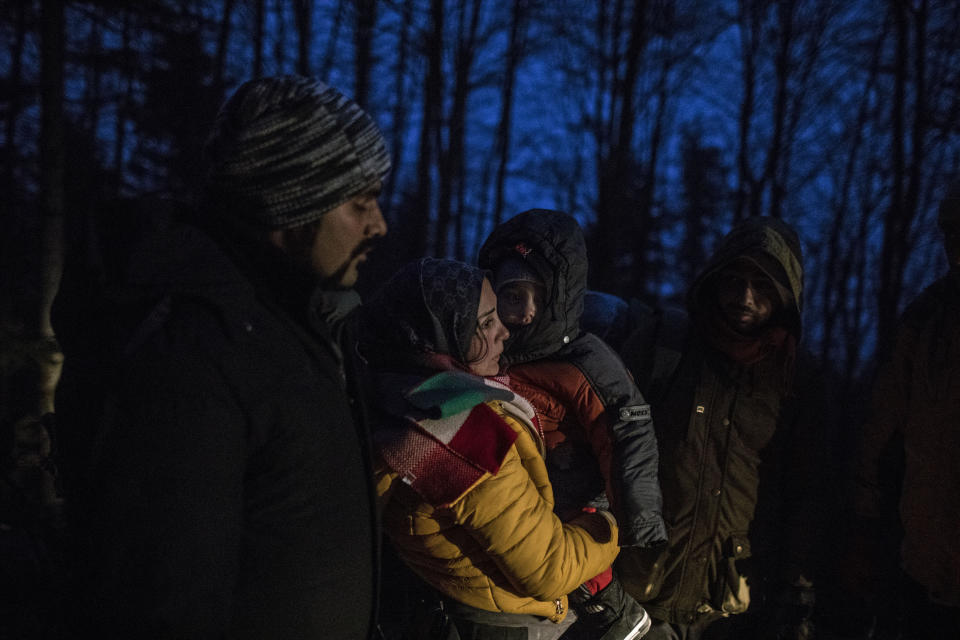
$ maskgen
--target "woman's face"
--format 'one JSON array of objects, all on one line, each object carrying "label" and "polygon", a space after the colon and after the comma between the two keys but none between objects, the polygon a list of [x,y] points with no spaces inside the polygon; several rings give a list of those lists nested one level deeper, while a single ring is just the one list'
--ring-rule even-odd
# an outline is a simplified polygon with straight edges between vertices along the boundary
[{"label": "woman's face", "polygon": [[478,317],[477,330],[473,336],[467,356],[467,363],[472,373],[481,376],[496,375],[499,371],[499,359],[503,351],[505,341],[509,336],[509,331],[501,322],[497,312],[497,298],[489,281],[485,277],[483,281],[478,311]]}]

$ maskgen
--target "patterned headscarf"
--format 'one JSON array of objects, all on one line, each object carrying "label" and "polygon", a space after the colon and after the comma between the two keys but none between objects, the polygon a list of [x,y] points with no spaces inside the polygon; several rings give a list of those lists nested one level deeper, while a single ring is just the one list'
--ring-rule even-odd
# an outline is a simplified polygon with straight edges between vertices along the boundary
[{"label": "patterned headscarf", "polygon": [[206,197],[215,203],[219,200],[228,215],[242,216],[246,224],[274,230],[290,228],[314,222],[324,214],[354,197],[388,173],[390,162],[384,139],[371,118],[352,100],[322,82],[298,76],[258,78],[244,83],[222,107],[205,149],[207,163]]},{"label": "patterned headscarf", "polygon": [[477,327],[477,317],[483,279],[489,277],[488,272],[458,261],[432,258],[423,258],[404,267],[386,282],[361,309],[360,352],[376,368],[429,367],[430,356],[446,356],[461,365],[465,365],[471,341]]}]

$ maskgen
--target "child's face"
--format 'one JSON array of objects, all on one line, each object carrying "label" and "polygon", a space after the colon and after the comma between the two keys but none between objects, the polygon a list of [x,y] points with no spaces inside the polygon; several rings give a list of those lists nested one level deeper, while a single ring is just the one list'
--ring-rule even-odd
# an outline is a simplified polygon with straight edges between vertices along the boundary
[{"label": "child's face", "polygon": [[498,290],[498,312],[504,324],[508,326],[518,327],[530,324],[534,319],[539,310],[543,307],[545,298],[545,286],[526,281],[510,282]]}]

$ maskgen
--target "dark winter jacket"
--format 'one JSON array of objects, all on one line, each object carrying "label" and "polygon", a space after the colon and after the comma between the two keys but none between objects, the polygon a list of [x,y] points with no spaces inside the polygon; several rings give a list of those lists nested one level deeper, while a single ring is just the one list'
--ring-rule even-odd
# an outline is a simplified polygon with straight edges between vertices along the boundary
[{"label": "dark winter jacket", "polygon": [[327,326],[309,308],[309,285],[284,268],[279,255],[243,253],[198,228],[160,215],[158,224],[104,247],[101,277],[84,284],[76,271],[64,284],[55,319],[67,361],[57,403],[65,432],[72,432],[63,447],[78,543],[78,625],[112,637],[368,638],[374,623],[378,540],[367,436],[352,414],[342,363]]},{"label": "dark winter jacket", "polygon": [[[899,502],[899,515],[902,526],[901,561],[904,571],[926,589],[933,600],[952,607],[960,606],[960,439],[960,269],[952,272],[923,291],[902,315],[893,352],[879,370],[875,383],[870,416],[864,428],[855,488],[855,508],[859,516],[875,519],[885,516],[883,505]],[[903,468],[897,496],[887,493],[885,475],[891,470],[883,465],[892,443],[902,442]]]},{"label": "dark winter jacket", "polygon": [[661,511],[657,446],[648,406],[616,353],[594,335],[579,333],[587,275],[587,256],[582,230],[573,218],[559,211],[533,210],[517,215],[495,229],[480,250],[479,261],[481,268],[493,269],[508,256],[521,256],[540,276],[547,289],[545,308],[540,310],[531,324],[513,331],[502,359],[512,387],[536,406],[548,445],[548,468],[557,496],[557,512],[563,516],[578,509],[606,488],[612,509],[620,524],[620,546],[655,547],[665,542],[666,534]]},{"label": "dark winter jacket", "polygon": [[[637,303],[628,304],[606,294],[588,295],[584,326],[597,331],[617,347],[651,405],[661,454],[660,475],[669,542],[664,552],[624,549],[616,564],[625,587],[654,617],[674,623],[691,623],[703,616],[717,617],[745,611],[750,601],[750,588],[761,582],[755,559],[778,565],[777,572],[800,574],[813,542],[813,524],[806,517],[816,490],[807,481],[817,473],[814,460],[816,430],[799,425],[798,404],[784,394],[792,368],[782,352],[774,352],[752,365],[739,365],[708,343],[699,329],[698,317],[714,311],[711,301],[713,274],[746,251],[764,264],[790,297],[784,314],[776,320],[799,340],[800,324],[801,276],[799,247],[769,223],[752,223],[731,233],[694,283],[689,294],[689,314],[679,310],[654,310]],[[774,570],[764,565],[764,577]]]}]

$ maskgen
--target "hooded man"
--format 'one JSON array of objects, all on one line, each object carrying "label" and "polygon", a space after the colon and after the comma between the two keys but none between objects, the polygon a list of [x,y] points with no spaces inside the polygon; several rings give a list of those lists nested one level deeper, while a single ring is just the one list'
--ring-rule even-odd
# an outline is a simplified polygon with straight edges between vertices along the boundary
[{"label": "hooded man", "polygon": [[[960,429],[960,180],[952,184],[939,208],[938,225],[943,235],[948,272],[929,286],[907,307],[900,319],[893,348],[879,368],[874,382],[872,402],[861,435],[854,489],[854,510],[857,517],[851,546],[852,565],[859,565],[861,581],[851,586],[871,597],[885,585],[896,592],[895,607],[901,608],[902,638],[960,638]],[[885,584],[895,571],[880,570],[898,559],[901,575],[894,585]],[[897,537],[897,530],[903,535],[899,542],[899,555],[882,541]],[[880,600],[873,599],[872,604],[880,606]]]},{"label": "hooded man", "polygon": [[[756,217],[733,227],[688,291],[687,311],[651,309],[604,294],[588,295],[584,326],[608,340],[620,353],[651,405],[661,456],[660,475],[669,540],[665,550],[624,549],[615,564],[627,591],[648,609],[655,622],[648,638],[699,638],[716,621],[747,611],[752,589],[773,575],[805,593],[811,585],[803,574],[813,536],[802,538],[812,524],[804,519],[804,495],[813,491],[807,483],[814,469],[810,455],[815,445],[802,442],[813,434],[795,426],[789,397],[801,327],[802,262],[799,240],[793,230],[780,220]],[[724,624],[710,630],[715,635]]]},{"label": "hooded man", "polygon": [[343,319],[360,300],[352,290],[359,264],[387,228],[376,199],[390,164],[384,140],[373,121],[356,103],[324,83],[300,77],[273,77],[248,81],[223,105],[207,144],[207,172],[197,210],[139,203],[101,224],[99,262],[93,277],[74,263],[58,299],[57,327],[67,360],[57,406],[63,424],[65,477],[79,548],[76,627],[115,637],[369,638],[375,627],[379,545],[366,429],[355,413],[360,405],[351,356],[354,351]]}]

